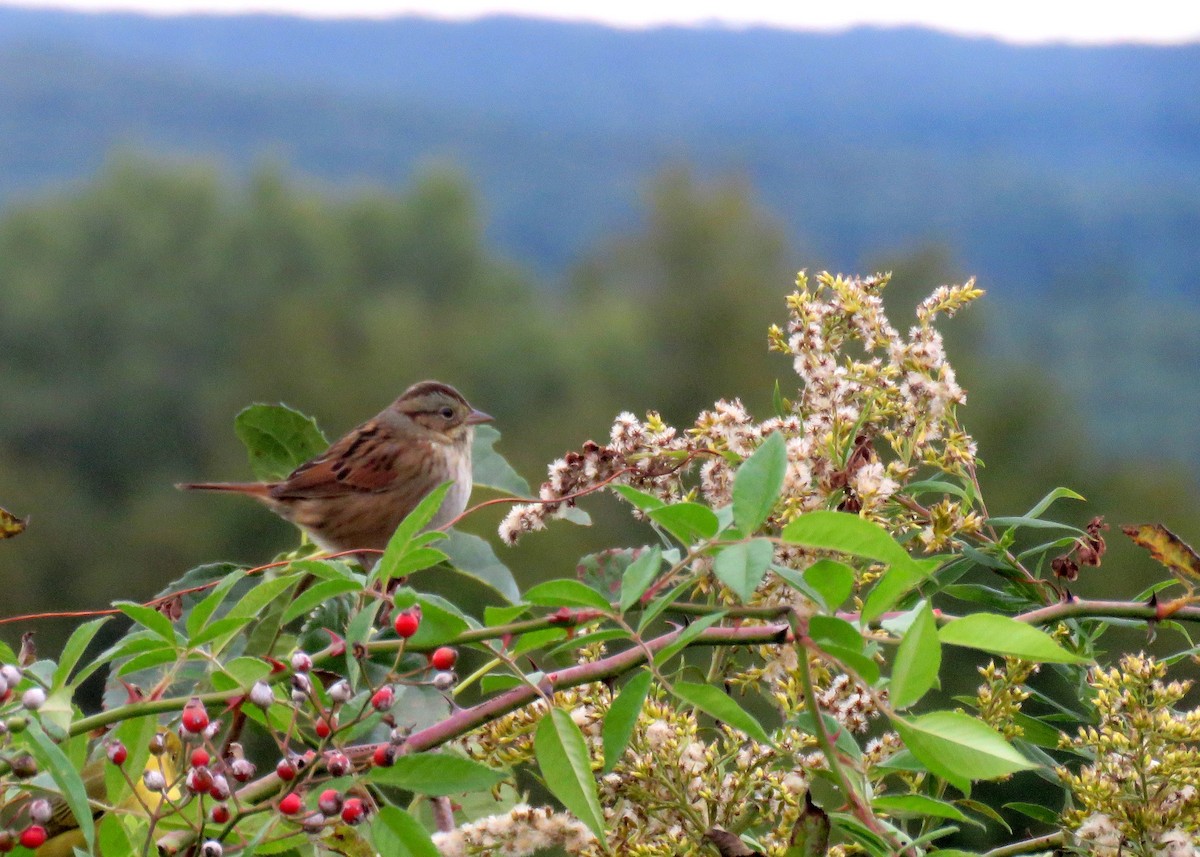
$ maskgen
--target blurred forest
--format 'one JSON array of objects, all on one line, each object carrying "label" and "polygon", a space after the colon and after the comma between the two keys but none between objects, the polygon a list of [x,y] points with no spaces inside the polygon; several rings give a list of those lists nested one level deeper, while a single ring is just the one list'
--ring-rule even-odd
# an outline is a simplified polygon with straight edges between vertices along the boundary
[{"label": "blurred forest", "polygon": [[[821,268],[821,259],[798,249],[745,181],[704,181],[685,170],[664,171],[646,187],[639,222],[597,244],[555,281],[500,256],[488,239],[479,195],[465,175],[449,170],[427,170],[401,192],[320,193],[272,168],[239,180],[214,167],[123,156],[78,188],[9,206],[0,218],[0,380],[0,505],[33,519],[26,534],[0,546],[4,614],[104,606],[115,598],[146,598],[196,564],[222,559],[258,563],[295,543],[295,531],[252,503],[233,498],[181,494],[171,486],[182,479],[248,479],[249,468],[231,425],[236,412],[253,401],[283,401],[316,417],[330,438],[378,411],[413,380],[434,376],[459,386],[473,403],[493,414],[503,435],[499,448],[534,485],[549,461],[591,437],[603,438],[617,411],[657,409],[681,427],[717,397],[741,396],[757,415],[768,411],[776,378],[787,396],[795,382],[788,360],[766,352],[765,327],[782,318],[796,268]],[[1076,392],[1057,388],[1034,358],[1016,359],[988,333],[1003,306],[989,299],[945,324],[949,353],[970,396],[964,420],[979,440],[991,513],[1019,514],[1051,488],[1068,484],[1090,499],[1072,513],[1079,523],[1101,513],[1115,522],[1162,519],[1182,533],[1200,531],[1192,474],[1135,450],[1113,455],[1096,446]],[[499,553],[523,583],[562,573],[586,551],[646,540],[609,499],[587,503],[597,525],[585,531],[566,524]],[[933,247],[876,262],[896,275],[885,296],[896,326],[906,326],[915,302],[936,285],[967,277],[947,251]],[[1104,568],[1083,577],[1078,589],[1090,595],[1131,593],[1131,567],[1150,568],[1115,538]],[[42,645],[55,646],[69,625],[38,623]],[[498,510],[467,527],[494,540]],[[9,641],[23,628],[5,626],[0,636]]]}]

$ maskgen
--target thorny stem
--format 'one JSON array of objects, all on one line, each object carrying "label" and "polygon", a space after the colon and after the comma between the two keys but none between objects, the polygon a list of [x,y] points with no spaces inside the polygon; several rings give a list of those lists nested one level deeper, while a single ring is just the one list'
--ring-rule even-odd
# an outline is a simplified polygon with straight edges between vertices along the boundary
[{"label": "thorny stem", "polygon": [[[538,687],[522,685],[470,707],[457,710],[444,720],[411,734],[400,748],[405,754],[431,750],[463,735],[479,726],[544,697],[551,698],[555,692],[616,677],[634,668],[674,641],[683,631],[678,629],[609,657],[546,674]],[[708,645],[729,646],[781,643],[787,630],[786,626],[719,627],[709,628],[688,643],[689,647]],[[272,772],[236,791],[236,799],[248,803],[256,803],[280,791],[284,785],[276,773]],[[195,833],[189,829],[171,832],[158,841],[160,853],[168,855],[178,854],[195,840]],[[368,763],[378,744],[362,744],[342,750],[356,766]],[[309,767],[321,766],[322,762],[319,756],[310,753]]]}]

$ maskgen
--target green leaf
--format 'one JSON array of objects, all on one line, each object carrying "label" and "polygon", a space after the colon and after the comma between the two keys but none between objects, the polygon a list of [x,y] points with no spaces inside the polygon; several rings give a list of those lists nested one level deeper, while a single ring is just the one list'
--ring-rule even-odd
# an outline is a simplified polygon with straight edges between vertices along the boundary
[{"label": "green leaf", "polygon": [[1035,519],[1040,517],[1050,505],[1059,499],[1070,499],[1084,501],[1086,498],[1072,490],[1064,487],[1059,487],[1050,492],[1031,508],[1023,517],[1028,518]]},{"label": "green leaf", "polygon": [[603,813],[599,803],[595,780],[591,768],[590,755],[583,735],[568,713],[558,708],[553,708],[540,721],[534,737],[535,756],[548,790],[573,814],[585,824],[599,839],[605,836]]},{"label": "green leaf", "polygon": [[854,571],[849,566],[831,559],[820,559],[807,568],[802,575],[804,579],[823,599],[828,610],[835,610],[847,600],[853,590],[855,578]]},{"label": "green leaf", "polygon": [[666,503],[658,497],[643,491],[624,485],[613,485],[609,486],[624,499],[640,511],[647,512],[665,507]]},{"label": "green leaf", "polygon": [[252,471],[259,480],[269,481],[283,479],[300,465],[327,449],[327,442],[314,420],[284,405],[254,404],[241,411],[235,419],[235,432],[246,448]]},{"label": "green leaf", "polygon": [[758,538],[725,546],[713,561],[713,570],[717,577],[744,602],[749,602],[771,563],[774,551],[772,543],[766,539]]},{"label": "green leaf", "polygon": [[469,626],[465,619],[448,609],[449,605],[440,599],[434,600],[432,596],[424,595],[417,599],[422,611],[421,620],[417,632],[409,641],[409,646],[420,649],[428,648],[446,643],[465,631]]},{"label": "green leaf", "polygon": [[444,499],[452,484],[446,481],[426,495],[400,524],[388,543],[383,554],[371,575],[371,581],[386,582],[399,575],[395,570],[401,561],[413,548],[412,542],[415,536],[430,523],[440,508]]},{"label": "green leaf", "polygon": [[926,579],[937,567],[941,560],[934,559],[894,565],[878,580],[866,598],[861,618],[864,625],[874,621],[891,608],[902,598]]},{"label": "green leaf", "polygon": [[439,546],[456,572],[472,578],[490,587],[512,604],[521,600],[519,588],[510,569],[500,561],[492,547],[487,541],[475,535],[452,529],[447,534],[448,538]]},{"label": "green leaf", "polygon": [[372,767],[368,776],[370,781],[384,785],[393,786],[417,793],[433,796],[441,796],[489,789],[506,778],[506,772],[496,770],[473,760],[449,753],[423,752],[397,756],[393,765],[389,767]]},{"label": "green leaf", "polygon": [[525,600],[532,604],[551,607],[566,606],[589,607],[605,611],[611,610],[611,605],[604,596],[579,581],[564,578],[547,581],[531,588],[524,595]]},{"label": "green leaf", "polygon": [[690,623],[680,632],[676,638],[657,652],[654,657],[654,664],[660,667],[685,648],[705,630],[718,622],[725,617],[727,611],[721,610],[702,617]]},{"label": "green leaf", "polygon": [[305,614],[322,603],[345,593],[361,591],[363,587],[361,583],[351,580],[332,579],[323,581],[314,585],[294,599],[285,610],[281,621],[284,625]]},{"label": "green leaf", "polygon": [[769,516],[777,501],[783,484],[787,466],[787,455],[784,437],[780,432],[773,432],[765,438],[763,442],[737,469],[732,490],[732,500],[734,520],[742,534],[749,535],[757,531]]},{"label": "green leaf", "polygon": [[895,709],[904,709],[918,701],[937,683],[941,661],[941,651],[936,620],[928,601],[921,603],[914,620],[905,633],[897,652],[889,686],[889,698]]},{"label": "green leaf", "polygon": [[108,621],[107,616],[83,624],[74,631],[64,646],[52,682],[52,689],[58,689],[65,686],[73,669],[102,625]]},{"label": "green leaf", "polygon": [[185,624],[186,631],[189,637],[195,636],[207,623],[233,586],[245,577],[244,570],[239,569],[228,574],[218,582],[211,592],[192,608],[186,617]]},{"label": "green leaf", "polygon": [[274,578],[265,579],[258,583],[244,595],[240,601],[228,612],[226,618],[252,618],[261,617],[269,604],[285,592],[299,583],[300,576],[292,573],[286,573]]},{"label": "green leaf", "polygon": [[956,807],[949,803],[919,794],[905,794],[903,795],[887,795],[875,798],[872,802],[872,808],[894,817],[907,818],[938,817],[967,823],[970,819]]},{"label": "green leaf", "polygon": [[720,688],[711,685],[685,682],[676,682],[670,690],[679,698],[715,718],[743,732],[760,743],[771,744],[770,738],[760,723]]},{"label": "green leaf", "polygon": [[688,545],[700,540],[708,540],[715,536],[719,528],[719,524],[716,514],[709,508],[699,503],[682,502],[651,510],[646,514],[649,518],[659,524],[682,543]]},{"label": "green leaf", "polygon": [[1016,801],[1004,804],[1004,808],[1013,810],[1048,825],[1057,825],[1059,820],[1059,814],[1046,806],[1026,802]]},{"label": "green leaf", "polygon": [[169,619],[157,610],[134,602],[124,601],[116,601],[113,605],[137,623],[147,628],[173,646],[179,642],[178,637]]},{"label": "green leaf", "polygon": [[1002,656],[1018,657],[1026,660],[1045,663],[1086,664],[1091,660],[1068,651],[1046,633],[1036,628],[1008,617],[990,613],[976,613],[952,621],[940,629],[939,636],[942,643],[971,648]]},{"label": "green leaf", "polygon": [[501,454],[493,448],[502,435],[494,426],[478,424],[475,428],[472,450],[473,482],[476,485],[491,488],[520,497],[528,497],[532,494],[528,482],[520,476]]},{"label": "green leaf", "polygon": [[432,841],[429,834],[419,822],[402,809],[389,805],[381,805],[372,822],[372,838],[374,847],[372,853],[386,854],[390,857],[440,857],[440,853]]},{"label": "green leaf", "polygon": [[604,719],[602,734],[604,754],[604,773],[610,772],[623,755],[630,739],[652,683],[653,675],[648,671],[643,671],[628,681],[613,701]]},{"label": "green leaf", "polygon": [[641,632],[675,601],[683,592],[694,585],[694,581],[690,578],[682,581],[664,593],[657,596],[644,610],[638,624],[638,631]]},{"label": "green leaf", "polygon": [[801,515],[784,528],[782,535],[783,541],[869,558],[895,566],[913,566],[915,562],[884,528],[877,524],[849,513],[823,510],[818,510]]},{"label": "green leaf", "polygon": [[79,771],[62,750],[47,736],[38,722],[32,720],[25,731],[31,740],[31,750],[41,771],[48,772],[57,786],[78,824],[90,851],[94,849],[95,828],[86,788]]},{"label": "green leaf", "polygon": [[863,648],[863,639],[861,633],[850,623],[840,618],[820,615],[815,615],[810,618],[808,633],[813,640],[820,644],[832,644],[856,652],[861,652]]},{"label": "green leaf", "polygon": [[656,546],[640,551],[636,558],[625,570],[622,577],[619,607],[623,613],[637,602],[657,576],[661,568],[662,560],[661,548]]},{"label": "green leaf", "polygon": [[978,719],[959,712],[936,711],[913,718],[892,717],[892,723],[908,750],[932,773],[967,793],[971,781],[992,779],[1020,771],[1037,767],[1023,756],[996,731]]}]

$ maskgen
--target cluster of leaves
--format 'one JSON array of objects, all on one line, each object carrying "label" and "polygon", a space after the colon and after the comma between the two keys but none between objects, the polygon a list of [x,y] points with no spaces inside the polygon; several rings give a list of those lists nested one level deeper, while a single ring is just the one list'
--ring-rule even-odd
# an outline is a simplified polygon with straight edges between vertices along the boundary
[{"label": "cluster of leaves", "polygon": [[[1197,835],[1191,749],[1197,712],[1175,712],[1181,688],[1156,689],[1160,668],[1092,673],[1100,638],[1115,620],[1181,630],[1200,615],[1189,599],[1091,603],[1070,596],[1059,557],[1095,566],[1104,554],[1101,524],[1081,530],[1046,518],[1054,502],[1078,496],[1058,488],[1021,516],[991,517],[980,497],[972,445],[956,422],[957,390],[930,322],[976,296],[970,287],[935,292],[906,340],[888,324],[877,298],[886,281],[822,277],[792,295],[790,330],[773,332],[772,343],[795,354],[805,385],[795,402],[776,396],[777,415],[758,424],[723,402],[686,433],[621,415],[608,448],[593,444],[552,466],[541,504],[582,523],[577,495],[612,491],[654,535],[653,543],[584,557],[576,574],[521,589],[484,539],[424,529],[442,499],[435,491],[411,514],[378,558],[323,557],[306,545],[263,568],[196,568],[150,605],[117,602],[132,630],[102,653],[84,658],[103,618],[80,625],[56,662],[1,648],[0,835],[27,845],[57,833],[47,820],[74,817],[79,844],[91,851],[222,854],[530,854],[554,846],[578,854],[680,855],[963,854],[973,830],[1011,836],[1013,814],[1044,831],[1002,853],[1093,846],[1097,819],[1124,819],[1110,803],[1131,793],[1105,779],[1127,769],[1104,755],[1132,747],[1087,728],[1117,722],[1112,704],[1129,681],[1161,710],[1160,739],[1131,746],[1177,752],[1167,771],[1145,758],[1133,770],[1157,769],[1156,798],[1172,809],[1168,829],[1141,815],[1134,834],[1114,825],[1118,853],[1145,854]],[[283,407],[254,406],[236,425],[260,477],[277,476],[322,448],[324,440],[310,421]],[[944,660],[962,650],[998,657],[975,694],[939,695]],[[529,489],[492,449],[497,434],[483,429],[476,438],[476,482],[526,498]],[[449,576],[488,591],[488,604],[474,613],[422,585]],[[111,675],[105,710],[84,716],[73,700],[80,683],[105,666]],[[997,801],[973,798],[974,782],[1000,780]],[[1037,776],[1054,795],[1039,803],[1026,799]]]}]

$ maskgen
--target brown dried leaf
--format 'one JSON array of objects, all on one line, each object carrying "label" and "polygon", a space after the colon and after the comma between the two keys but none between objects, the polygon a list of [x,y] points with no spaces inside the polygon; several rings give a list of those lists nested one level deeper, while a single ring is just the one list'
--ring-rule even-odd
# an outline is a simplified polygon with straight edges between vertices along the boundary
[{"label": "brown dried leaf", "polygon": [[1200,579],[1200,556],[1193,548],[1164,526],[1156,523],[1131,526],[1125,525],[1120,529],[1139,546],[1149,551],[1152,557],[1175,575],[1188,589],[1192,589]]},{"label": "brown dried leaf", "polygon": [[21,534],[27,528],[29,518],[19,518],[0,506],[0,539],[11,538]]},{"label": "brown dried leaf", "polygon": [[722,857],[764,857],[761,853],[751,849],[742,842],[738,836],[718,828],[711,828],[705,835],[717,848]]}]

